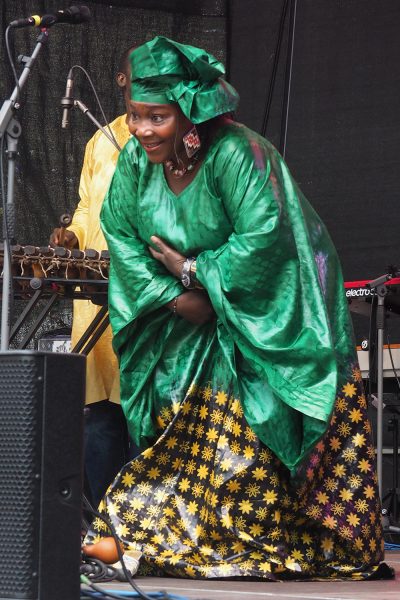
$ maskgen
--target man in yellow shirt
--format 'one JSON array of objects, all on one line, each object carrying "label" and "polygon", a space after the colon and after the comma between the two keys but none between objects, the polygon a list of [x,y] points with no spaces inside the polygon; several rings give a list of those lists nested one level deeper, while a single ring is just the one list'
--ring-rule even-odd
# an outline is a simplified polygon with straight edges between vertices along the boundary
[{"label": "man in yellow shirt", "polygon": [[[86,383],[85,436],[85,492],[89,495],[93,505],[97,507],[108,486],[120,469],[129,459],[129,447],[126,423],[119,401],[119,376],[117,360],[112,348],[112,335],[110,325],[87,356]],[[73,216],[72,223],[65,232],[63,244],[69,248],[94,249],[100,251],[108,248],[100,226],[100,210],[114,171],[119,154],[118,150],[99,129],[87,144],[80,179],[79,194],[80,200]],[[100,310],[99,306],[94,304],[89,300],[74,300],[71,345],[75,345]],[[133,48],[129,48],[121,55],[116,81],[122,92],[127,107],[130,99],[129,64],[129,55]],[[130,136],[127,124],[127,114],[118,117],[110,123],[110,128],[118,144],[122,148],[128,140]],[[50,238],[51,245],[59,245],[61,230],[56,228]]]}]

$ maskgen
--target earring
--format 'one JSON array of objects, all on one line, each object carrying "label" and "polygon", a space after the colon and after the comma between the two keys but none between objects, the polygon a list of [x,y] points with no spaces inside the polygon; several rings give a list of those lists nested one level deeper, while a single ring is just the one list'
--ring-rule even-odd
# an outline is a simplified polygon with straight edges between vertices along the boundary
[{"label": "earring", "polygon": [[126,86],[126,80],[127,78],[125,74],[121,72],[120,71],[117,75],[116,79],[117,81],[117,85],[122,88]]},{"label": "earring", "polygon": [[186,153],[188,158],[190,158],[198,152],[201,147],[201,141],[197,130],[195,125],[193,125],[193,128],[185,134],[182,138]]}]

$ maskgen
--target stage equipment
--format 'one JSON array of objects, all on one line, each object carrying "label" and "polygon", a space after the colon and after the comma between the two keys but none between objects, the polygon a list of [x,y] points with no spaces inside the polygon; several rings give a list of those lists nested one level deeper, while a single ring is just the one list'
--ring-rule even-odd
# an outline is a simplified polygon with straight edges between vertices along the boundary
[{"label": "stage equipment", "polygon": [[[383,376],[385,380],[396,380],[400,371],[400,344],[394,344],[392,345],[385,345],[383,353]],[[371,367],[370,366],[369,355],[368,349],[357,350],[358,360],[363,380],[369,380],[370,371],[372,372],[374,368],[374,364],[372,360]],[[386,388],[392,387],[388,381]],[[396,383],[395,388],[398,389],[399,385]],[[374,379],[371,376],[371,381]]]},{"label": "stage equipment", "polygon": [[[375,288],[369,286],[372,280],[359,280],[355,281],[347,281],[344,283],[346,296],[349,304],[350,311],[355,313],[364,315],[369,317],[371,312],[371,304],[376,296],[376,292]],[[385,311],[400,314],[400,278],[394,276],[384,282],[386,288],[385,299]]]},{"label": "stage equipment", "polygon": [[[400,314],[400,282],[399,273],[396,267],[389,266],[390,272],[374,280],[364,280],[345,282],[346,297],[351,311],[371,318],[371,327],[376,330],[376,343],[370,343],[370,340],[364,340],[365,350],[358,352],[360,366],[363,376],[376,383],[377,391],[376,395],[371,394],[371,403],[376,410],[376,434],[377,468],[379,492],[382,503],[388,501],[388,508],[384,507],[382,511],[384,529],[385,533],[400,533],[400,529],[397,525],[399,494],[398,481],[398,420],[396,415],[400,414],[397,408],[389,406],[383,402],[383,383],[385,377],[397,377],[396,370],[396,362],[398,365],[398,357],[393,357],[393,351],[389,348],[384,350],[384,342],[385,320],[388,313]],[[387,494],[383,495],[383,409],[392,413],[388,426],[392,434],[393,461],[392,466],[392,487]]]},{"label": "stage equipment", "polygon": [[[107,299],[109,266],[110,262],[108,251],[98,252],[90,248],[85,251],[60,247],[52,248],[48,246],[43,247],[14,245],[11,249],[11,270],[14,296],[19,299],[26,300],[26,305],[14,324],[9,335],[9,341],[13,342],[21,328],[32,315],[35,308],[41,300],[46,300],[46,304],[33,321],[17,347],[21,349],[26,348],[55,303],[61,298],[80,299],[89,299],[96,304],[101,305],[101,309],[72,351],[87,355],[109,324]],[[4,263],[5,257],[4,249],[0,246],[0,270]]]},{"label": "stage equipment", "polygon": [[[1,320],[1,330],[0,351],[6,351],[9,346],[9,314],[11,287],[11,280],[10,265],[11,259],[10,242],[14,237],[14,227],[15,215],[14,200],[15,166],[18,144],[18,139],[21,134],[21,126],[16,117],[16,112],[20,107],[21,91],[31,71],[42,46],[48,39],[48,27],[58,22],[81,23],[90,20],[90,10],[84,6],[79,7],[71,7],[63,11],[59,11],[54,15],[47,15],[39,19],[41,23],[31,22],[34,17],[23,20],[28,21],[21,25],[21,21],[14,21],[7,27],[5,35],[7,49],[15,77],[16,85],[10,98],[4,102],[0,111],[0,132],[1,148],[3,148],[3,136],[7,134],[7,153],[8,163],[7,194],[3,219],[3,236],[5,252],[4,256],[3,279],[3,290]],[[13,28],[28,25],[40,25],[41,31],[37,39],[35,47],[31,56],[21,56],[20,61],[25,66],[18,80],[11,56],[8,35]]]},{"label": "stage equipment", "polygon": [[10,99],[5,101],[0,112],[0,139],[6,132],[7,136],[7,149],[8,167],[7,190],[6,208],[3,227],[5,252],[4,253],[2,310],[1,327],[1,335],[0,350],[4,351],[8,349],[9,341],[9,308],[10,304],[9,299],[11,278],[9,241],[14,238],[14,223],[15,219],[14,200],[15,165],[18,143],[18,139],[21,134],[21,127],[15,116],[16,111],[19,107],[19,98],[24,85],[43,44],[48,40],[48,33],[46,29],[43,29],[38,37],[34,51],[30,57],[23,57],[24,68]]},{"label": "stage equipment", "polygon": [[[24,65],[19,79],[11,56],[8,36],[11,29],[20,25],[14,23],[8,26],[5,34],[6,46],[15,78],[16,86],[10,98],[4,102],[0,112],[0,148],[6,150],[8,159],[7,188],[6,199],[2,180],[3,213],[3,257],[0,368],[0,599],[49,600],[56,597],[62,600],[74,600],[80,597],[79,565],[80,561],[82,502],[83,407],[85,394],[85,356],[76,354],[64,354],[9,350],[10,318],[9,314],[10,298],[13,291],[11,244],[14,238],[14,200],[15,166],[18,139],[22,129],[16,118],[16,112],[20,107],[21,91],[40,51],[48,36],[47,26],[54,24],[61,15],[50,15],[51,19],[40,23],[41,29],[32,56],[22,56],[19,60]],[[34,277],[31,281],[40,283],[40,279]]]},{"label": "stage equipment", "polygon": [[[43,279],[43,285],[50,283],[54,284],[59,281],[61,287],[70,285],[71,281],[80,282],[83,291],[87,291],[90,296],[91,282],[104,281],[108,280],[110,260],[108,250],[99,252],[93,249],[80,250],[75,248],[71,250],[62,246],[53,247],[47,246],[38,247],[31,245],[24,246],[17,244],[11,247],[11,270],[15,286],[15,292],[22,297],[26,291],[27,296],[31,295],[35,286],[29,285],[32,279]],[[5,258],[4,249],[0,243],[0,269],[3,265]],[[104,298],[102,304],[108,300]]]},{"label": "stage equipment", "polygon": [[394,277],[390,274],[386,274],[366,284],[368,289],[375,292],[377,296],[377,302],[375,311],[375,315],[377,336],[376,348],[377,364],[377,394],[376,398],[377,420],[377,469],[379,492],[380,497],[382,500],[382,467],[383,445],[382,431],[383,413],[383,356],[384,338],[385,316],[385,297],[387,293],[387,288],[385,283]]},{"label": "stage equipment", "polygon": [[[391,267],[391,272],[383,275],[366,284],[367,288],[376,295],[375,309],[376,343],[376,370],[377,394],[373,403],[377,411],[376,434],[377,440],[376,444],[377,450],[377,469],[379,493],[382,503],[387,497],[383,498],[383,475],[382,471],[383,451],[383,385],[384,375],[383,371],[385,316],[385,299],[388,293],[388,286],[385,284],[394,278],[393,277],[398,275],[398,271],[395,267]],[[397,473],[398,461],[397,430],[394,432],[396,447],[393,447],[393,469],[397,468],[394,482],[394,494],[393,504],[397,504]],[[400,528],[396,523],[392,524],[387,517],[387,510],[384,508],[383,517],[384,533],[400,533]],[[370,360],[370,365],[372,364],[372,360]],[[397,505],[396,507],[396,516],[397,514]]]},{"label": "stage equipment", "polygon": [[63,107],[62,122],[61,127],[64,129],[68,127],[69,123],[69,111],[74,104],[73,91],[74,84],[73,75],[73,69],[71,68],[69,72],[67,77],[66,88],[65,96],[61,100],[61,106]]},{"label": "stage equipment", "polygon": [[[400,496],[399,481],[399,463],[398,459],[399,439],[399,421],[400,411],[394,406],[385,405],[385,409],[391,413],[391,417],[388,423],[388,428],[392,435],[393,462],[392,465],[392,486],[388,493],[383,496],[382,501],[383,508],[382,513],[386,521],[384,519],[384,530],[393,533],[400,533],[400,527],[392,525],[392,522],[398,524],[398,513]],[[387,501],[387,508],[384,506]]]},{"label": "stage equipment", "polygon": [[75,354],[43,353],[31,351],[10,351],[0,354],[0,592],[0,598],[39,600],[73,600],[79,598],[79,576],[81,533],[83,407],[85,376],[85,357]]},{"label": "stage equipment", "polygon": [[89,21],[91,17],[88,7],[80,5],[82,6],[72,6],[66,9],[59,10],[54,14],[46,14],[42,16],[34,15],[24,19],[18,19],[11,22],[9,26],[14,28],[18,28],[30,26],[43,27],[48,28],[58,23],[79,24]]},{"label": "stage equipment", "polygon": [[[66,90],[65,96],[61,100],[61,105],[63,108],[63,114],[61,128],[66,129],[69,125],[69,110],[74,107],[78,107],[96,126],[110,141],[117,149],[118,151],[122,151],[114,136],[111,129],[110,129],[97,93],[92,81],[87,71],[80,65],[73,65],[70,70],[67,77]],[[106,127],[103,127],[90,111],[86,105],[81,100],[73,99],[73,87],[74,83],[73,74],[73,69],[79,69],[83,71],[91,86],[101,112],[106,123]]]}]

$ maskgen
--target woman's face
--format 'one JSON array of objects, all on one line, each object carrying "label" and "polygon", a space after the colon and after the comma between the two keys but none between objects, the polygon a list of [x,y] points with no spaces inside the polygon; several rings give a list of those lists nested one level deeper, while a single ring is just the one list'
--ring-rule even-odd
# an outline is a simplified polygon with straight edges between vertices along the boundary
[{"label": "woman's face", "polygon": [[130,133],[136,137],[146,152],[149,160],[153,163],[162,163],[168,160],[176,161],[176,154],[180,159],[184,154],[184,148],[182,140],[183,135],[192,127],[191,123],[183,114],[177,104],[163,104],[147,103],[130,101],[130,109],[128,117],[128,124]]}]

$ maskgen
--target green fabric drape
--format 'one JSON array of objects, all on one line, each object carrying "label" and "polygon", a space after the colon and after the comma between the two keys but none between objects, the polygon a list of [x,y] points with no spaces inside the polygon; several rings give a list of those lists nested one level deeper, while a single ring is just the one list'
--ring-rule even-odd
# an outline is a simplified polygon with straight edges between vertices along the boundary
[{"label": "green fabric drape", "polygon": [[[110,314],[121,371],[121,399],[135,443],[142,447],[153,443],[156,435],[155,414],[183,398],[191,385],[195,384],[198,365],[215,361],[215,354],[220,353],[217,381],[233,377],[247,421],[259,437],[292,471],[326,430],[337,392],[345,382],[345,364],[354,359],[352,332],[338,258],[325,227],[295,184],[283,160],[269,142],[239,124],[223,126],[216,136],[195,178],[181,194],[175,196],[166,184],[162,165],[151,164],[135,140],[130,141],[121,154],[111,187],[102,209],[102,224],[112,256],[110,283]],[[197,256],[197,275],[209,295],[217,316],[214,322],[196,327],[171,314],[163,305],[183,291],[182,284],[149,254],[148,246],[154,233],[184,254]]]}]

